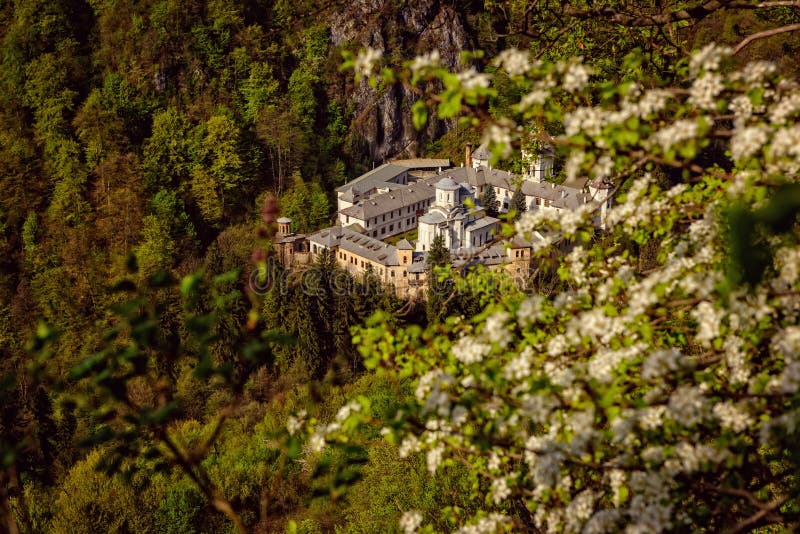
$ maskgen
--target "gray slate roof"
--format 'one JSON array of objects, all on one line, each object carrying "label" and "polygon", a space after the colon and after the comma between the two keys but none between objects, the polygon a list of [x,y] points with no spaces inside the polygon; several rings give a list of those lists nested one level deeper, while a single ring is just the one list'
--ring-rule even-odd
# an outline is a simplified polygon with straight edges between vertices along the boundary
[{"label": "gray slate roof", "polygon": [[389,161],[391,164],[403,166],[412,169],[426,170],[445,169],[450,167],[451,163],[449,159],[416,158],[415,158],[411,158],[407,159],[397,159]]},{"label": "gray slate roof", "polygon": [[484,216],[471,222],[466,225],[466,229],[473,231],[486,227],[495,223],[499,223],[500,219],[488,216]]},{"label": "gray slate roof", "polygon": [[472,157],[474,159],[483,160],[487,160],[491,159],[491,153],[488,149],[488,145],[485,143],[483,143],[473,152]]},{"label": "gray slate roof", "polygon": [[344,227],[335,226],[315,232],[307,238],[310,242],[330,248],[337,247],[342,250],[347,251],[385,266],[395,266],[399,265],[396,247]]},{"label": "gray slate roof", "polygon": [[409,171],[408,166],[396,165],[389,162],[367,172],[347,183],[337,188],[336,191],[342,193],[358,185],[360,191],[367,191],[384,183],[390,182],[398,176]]},{"label": "gray slate roof", "polygon": [[341,211],[342,214],[366,221],[368,219],[401,208],[413,205],[420,201],[435,198],[435,192],[434,183],[440,178],[436,177],[425,180],[421,180],[407,186],[373,196]]},{"label": "gray slate roof", "polygon": [[507,262],[507,253],[501,245],[495,245],[484,249],[481,247],[465,247],[451,252],[451,257],[454,267],[460,267],[466,265],[473,265],[480,264],[489,266],[502,264]]},{"label": "gray slate roof", "polygon": [[419,217],[418,221],[423,223],[432,224],[438,224],[444,222],[447,218],[438,210],[430,210],[423,216]]},{"label": "gray slate roof", "polygon": [[450,177],[457,182],[477,187],[481,187],[487,184],[511,190],[515,189],[513,184],[516,178],[514,174],[509,172],[497,169],[491,169],[480,165],[477,169],[469,167],[461,167],[450,169],[442,174]]},{"label": "gray slate roof", "polygon": [[460,189],[460,185],[456,182],[449,176],[444,178],[443,178],[436,183],[436,188],[444,190],[452,191]]},{"label": "gray slate roof", "polygon": [[539,183],[527,181],[522,184],[522,192],[527,196],[531,196],[545,199],[550,201],[551,206],[564,209],[576,209],[591,200],[591,196],[583,190],[545,182]]}]

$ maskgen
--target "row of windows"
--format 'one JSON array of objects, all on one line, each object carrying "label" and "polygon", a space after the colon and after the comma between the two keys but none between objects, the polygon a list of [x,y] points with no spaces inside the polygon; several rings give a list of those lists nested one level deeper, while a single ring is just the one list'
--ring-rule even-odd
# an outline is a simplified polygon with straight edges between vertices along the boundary
[{"label": "row of windows", "polygon": [[[365,269],[369,263],[364,261],[363,259],[359,260],[359,258],[354,255],[349,255],[339,250],[338,257],[339,259],[353,265],[360,266],[361,269]],[[393,279],[395,276],[395,270],[389,270],[389,274]],[[376,272],[382,276],[383,274],[383,268],[378,268]],[[403,256],[403,263],[408,263],[408,259],[407,256]],[[407,271],[403,270],[402,275],[403,277],[407,277]]]},{"label": "row of windows", "polygon": [[[403,208],[398,208],[400,209],[390,211],[390,212],[383,214],[379,217],[372,218],[366,221],[366,224],[368,228],[380,222],[386,222],[387,216],[390,221],[395,217],[403,216]],[[416,203],[405,208],[405,214],[408,215],[427,208],[433,202],[429,199]]]},{"label": "row of windows", "polygon": [[[380,236],[385,236],[387,232],[391,234],[395,230],[395,225],[396,224],[392,223],[387,226],[383,226],[379,229],[374,229],[371,233],[367,234],[374,238],[378,238]],[[399,221],[397,224],[397,229],[402,231],[404,221],[405,223],[407,227],[412,226],[416,221],[416,215],[403,221]]]}]

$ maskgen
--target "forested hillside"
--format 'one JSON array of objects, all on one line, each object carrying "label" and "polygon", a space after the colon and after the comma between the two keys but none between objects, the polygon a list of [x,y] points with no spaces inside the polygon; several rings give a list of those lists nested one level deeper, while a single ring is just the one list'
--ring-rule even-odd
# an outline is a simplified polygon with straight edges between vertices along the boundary
[{"label": "forested hillside", "polygon": [[[646,523],[643,531],[797,526],[794,433],[797,403],[795,301],[797,290],[797,145],[778,130],[794,132],[798,108],[787,79],[800,73],[797,2],[608,3],[503,1],[340,1],[14,0],[0,7],[0,532],[369,532],[460,529],[581,531],[594,510],[610,511],[597,531],[621,529],[637,517],[688,509],[682,517]],[[331,225],[335,209],[334,188],[393,157],[447,157],[459,165],[465,143],[486,140],[509,169],[518,168],[523,132],[556,147],[563,177],[608,179],[623,209],[609,231],[527,215],[503,231],[528,237],[543,224],[556,247],[539,251],[525,292],[485,270],[469,275],[441,266],[428,303],[401,301],[368,274],[341,287],[335,257],[323,254],[303,273],[285,273],[270,258],[277,216],[289,216],[300,233]],[[718,415],[688,415],[647,427],[622,445],[610,435],[649,409],[677,403],[682,394]],[[666,464],[696,435],[726,450],[716,456],[696,443],[695,470],[672,467],[670,483],[635,476]],[[705,48],[704,62],[687,57],[713,41],[736,48],[718,55]],[[536,467],[526,436],[551,454]],[[752,386],[713,382],[738,370]],[[661,280],[647,278],[678,263],[686,269]],[[654,487],[678,496],[668,505],[652,496]],[[636,464],[648,444],[665,446]],[[772,66],[747,69],[749,60],[773,60]],[[733,512],[727,518],[711,497],[722,499]],[[580,427],[599,429],[577,444]],[[608,112],[635,102],[638,112]],[[644,285],[657,296],[633,296]],[[749,414],[736,420],[733,402]]]}]

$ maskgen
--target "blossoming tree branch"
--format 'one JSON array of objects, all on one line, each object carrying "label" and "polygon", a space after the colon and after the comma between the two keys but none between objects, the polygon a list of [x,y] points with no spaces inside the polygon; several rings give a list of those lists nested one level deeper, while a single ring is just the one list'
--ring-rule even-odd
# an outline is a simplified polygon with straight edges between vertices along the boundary
[{"label": "blossoming tree branch", "polygon": [[[797,442],[800,375],[800,249],[797,214],[800,209],[800,89],[795,81],[783,79],[771,62],[737,64],[732,49],[711,44],[677,63],[672,83],[630,81],[613,85],[593,76],[592,64],[578,58],[556,62],[539,61],[516,49],[506,50],[492,61],[492,69],[449,72],[439,66],[436,52],[416,58],[402,69],[382,68],[380,54],[371,49],[349,58],[348,65],[377,85],[400,83],[419,89],[421,97],[411,108],[419,128],[431,113],[480,128],[495,157],[504,157],[533,139],[556,147],[567,178],[608,182],[616,194],[604,231],[591,224],[597,204],[563,214],[533,209],[505,228],[506,237],[540,235],[540,266],[552,265],[559,283],[531,294],[510,290],[496,296],[475,318],[452,317],[427,329],[388,327],[380,318],[354,335],[368,367],[399,380],[413,379],[416,396],[395,418],[373,420],[367,402],[349,404],[330,424],[293,424],[293,431],[307,432],[314,450],[354,438],[358,424],[380,424],[384,438],[398,445],[400,455],[425,454],[431,476],[458,463],[468,466],[482,511],[467,515],[455,506],[440,510],[460,533],[541,528],[550,532],[656,532],[699,528],[740,533],[769,523],[791,528],[798,525]],[[486,108],[498,95],[493,79],[501,74],[511,79],[521,95],[510,117],[487,117]],[[407,532],[430,530],[431,518],[409,509],[399,525]],[[435,80],[442,89],[433,93],[421,90]]]}]

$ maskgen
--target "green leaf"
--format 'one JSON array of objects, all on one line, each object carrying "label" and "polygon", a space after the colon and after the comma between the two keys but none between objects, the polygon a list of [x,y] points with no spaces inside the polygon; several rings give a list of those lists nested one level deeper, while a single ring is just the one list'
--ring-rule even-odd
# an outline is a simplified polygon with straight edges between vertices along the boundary
[{"label": "green leaf", "polygon": [[427,124],[428,116],[428,109],[423,100],[418,100],[413,104],[411,109],[412,113],[412,118],[413,124],[416,130],[421,130]]},{"label": "green leaf", "polygon": [[440,102],[437,109],[437,113],[440,118],[453,118],[461,111],[462,93],[452,93],[449,97]]}]

